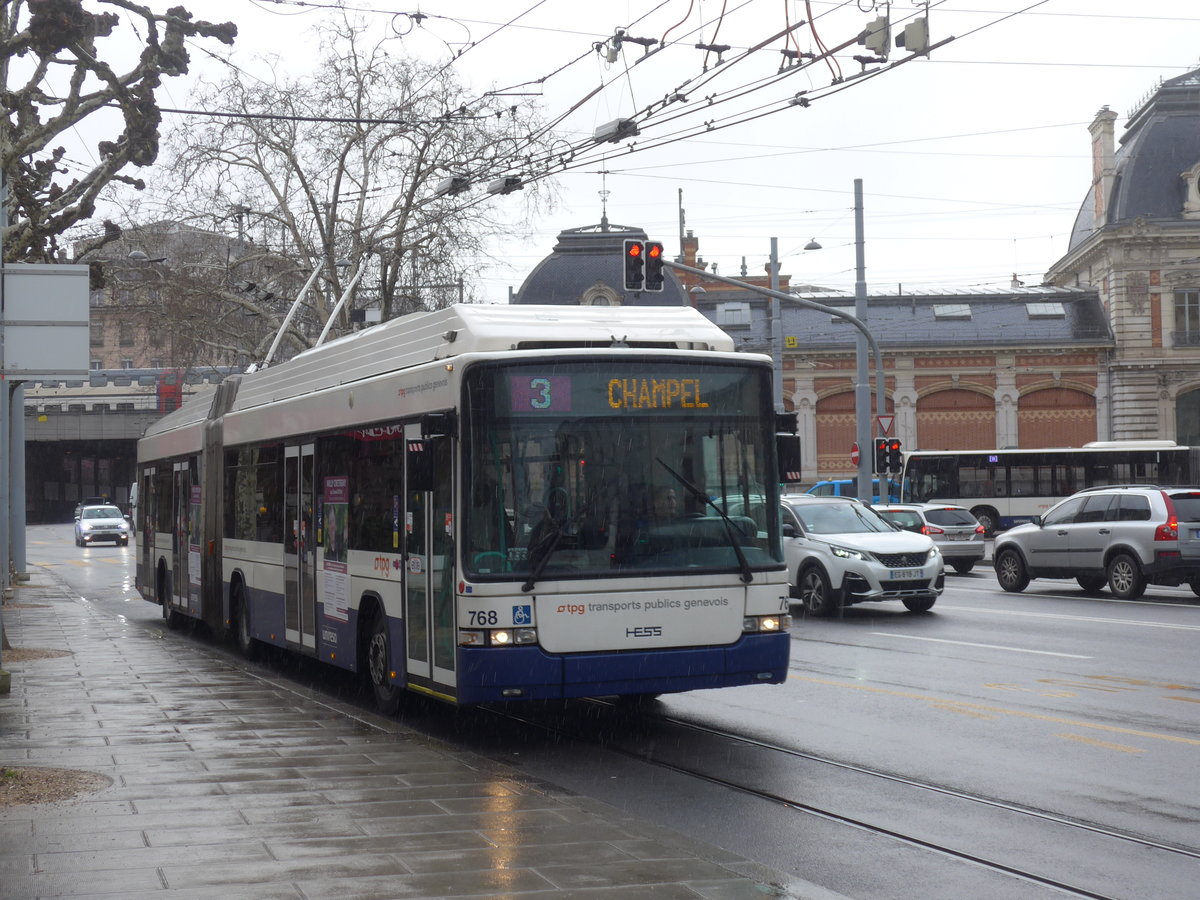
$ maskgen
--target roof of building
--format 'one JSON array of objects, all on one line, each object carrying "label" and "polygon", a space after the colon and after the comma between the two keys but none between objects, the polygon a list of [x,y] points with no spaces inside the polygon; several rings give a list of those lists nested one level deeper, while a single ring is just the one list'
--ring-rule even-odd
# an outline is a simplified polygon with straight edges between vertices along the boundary
[{"label": "roof of building", "polygon": [[1182,212],[1185,200],[1186,184],[1180,176],[1200,161],[1200,68],[1162,83],[1131,116],[1114,157],[1114,179],[1103,222],[1097,222],[1095,215],[1095,185],[1090,188],[1082,203],[1072,230],[1070,247],[1072,251],[1101,227],[1130,223],[1139,217],[1162,224],[1174,221],[1183,224]]},{"label": "roof of building", "polygon": [[[1002,291],[915,293],[902,295],[877,293],[868,295],[867,327],[883,349],[921,347],[942,348],[1114,346],[1114,339],[1097,292],[1091,289],[1040,286]],[[735,338],[741,350],[768,351],[771,335],[767,298],[734,291],[711,291],[696,298],[698,307]],[[783,337],[794,339],[794,348],[803,354],[803,349],[845,351],[854,347],[858,330],[850,321],[829,312],[785,303],[781,312]],[[853,296],[840,292],[797,293],[798,301],[809,301],[853,314],[855,305]]]},{"label": "roof of building", "polygon": [[687,306],[684,288],[673,273],[666,270],[663,292],[626,291],[624,285],[624,240],[629,239],[647,240],[646,232],[639,228],[610,224],[605,216],[599,224],[563,230],[551,254],[536,265],[512,299],[516,304],[570,305],[600,305],[606,302],[627,306]]}]

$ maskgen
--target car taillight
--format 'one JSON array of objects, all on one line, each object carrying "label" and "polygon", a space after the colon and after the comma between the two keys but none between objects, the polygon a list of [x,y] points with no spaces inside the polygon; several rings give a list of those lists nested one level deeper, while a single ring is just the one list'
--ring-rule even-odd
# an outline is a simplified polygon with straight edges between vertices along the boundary
[{"label": "car taillight", "polygon": [[945,533],[944,529],[939,528],[935,526],[926,526],[923,530],[924,533],[932,535],[933,534],[943,534]]},{"label": "car taillight", "polygon": [[1172,500],[1165,492],[1161,492],[1163,497],[1166,509],[1167,521],[1156,528],[1154,539],[1156,541],[1172,541],[1178,539],[1178,521]]},{"label": "car taillight", "polygon": [[975,531],[976,534],[986,534],[986,529],[981,525],[977,525]]}]

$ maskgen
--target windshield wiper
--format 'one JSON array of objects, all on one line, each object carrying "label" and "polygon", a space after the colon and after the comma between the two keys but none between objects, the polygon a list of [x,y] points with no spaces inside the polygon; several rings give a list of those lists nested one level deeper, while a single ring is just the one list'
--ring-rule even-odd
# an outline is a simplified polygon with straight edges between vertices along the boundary
[{"label": "windshield wiper", "polygon": [[542,555],[538,556],[531,570],[527,579],[522,585],[522,592],[528,592],[532,590],[535,583],[543,573],[558,545],[567,532],[568,521],[564,519],[555,526],[555,530],[545,539],[539,543],[538,547],[546,546],[546,550]]},{"label": "windshield wiper", "polygon": [[736,527],[728,515],[699,488],[673,469],[660,458],[655,457],[657,462],[695,497],[714,509],[723,521],[726,532],[740,568],[743,583],[753,582],[753,572],[737,539]]}]

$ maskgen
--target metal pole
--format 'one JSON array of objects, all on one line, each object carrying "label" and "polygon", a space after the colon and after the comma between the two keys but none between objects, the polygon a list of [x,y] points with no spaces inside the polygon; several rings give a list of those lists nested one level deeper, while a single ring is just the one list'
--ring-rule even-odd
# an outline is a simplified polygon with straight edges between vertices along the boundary
[{"label": "metal pole", "polygon": [[29,576],[26,567],[26,470],[24,404],[24,383],[16,383],[13,388],[10,410],[11,419],[10,434],[11,449],[10,500],[11,567],[17,582],[29,581]]},{"label": "metal pole", "polygon": [[[774,362],[774,406],[776,413],[785,411],[783,399],[783,346],[781,300],[777,297],[771,297],[771,317],[772,355]],[[776,237],[772,237],[770,241],[769,286],[772,291],[779,292],[779,277],[778,242]]]},{"label": "metal pole", "polygon": [[8,196],[6,174],[0,166],[0,450],[3,454],[0,458],[0,594],[7,595],[10,589],[10,489],[11,449],[9,432],[10,428],[10,386],[5,367],[6,315],[5,287],[6,277],[2,237],[8,226],[7,202]]},{"label": "metal pole", "polygon": [[[867,345],[865,336],[861,331],[856,337],[855,428],[859,452],[858,475],[858,496],[865,499],[873,497],[872,474],[874,451],[873,431],[870,420],[870,386],[868,378]],[[854,179],[854,192],[856,277],[855,286],[855,315],[861,321],[866,322],[868,313],[865,274],[863,224],[862,179]],[[885,485],[881,476],[880,497],[886,501]],[[883,384],[876,385],[878,393],[882,394]]]}]

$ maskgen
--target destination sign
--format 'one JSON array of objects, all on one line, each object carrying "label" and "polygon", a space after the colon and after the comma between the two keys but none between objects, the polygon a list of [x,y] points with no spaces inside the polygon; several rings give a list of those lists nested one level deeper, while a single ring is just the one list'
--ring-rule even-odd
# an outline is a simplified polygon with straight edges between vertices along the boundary
[{"label": "destination sign", "polygon": [[493,407],[499,415],[548,415],[603,416],[651,413],[662,415],[748,414],[762,406],[765,378],[770,374],[758,368],[723,365],[674,365],[646,362],[624,366],[610,362],[566,363],[557,362],[538,371],[526,366],[510,368],[486,388],[478,369],[472,379],[479,389],[492,394]]}]

